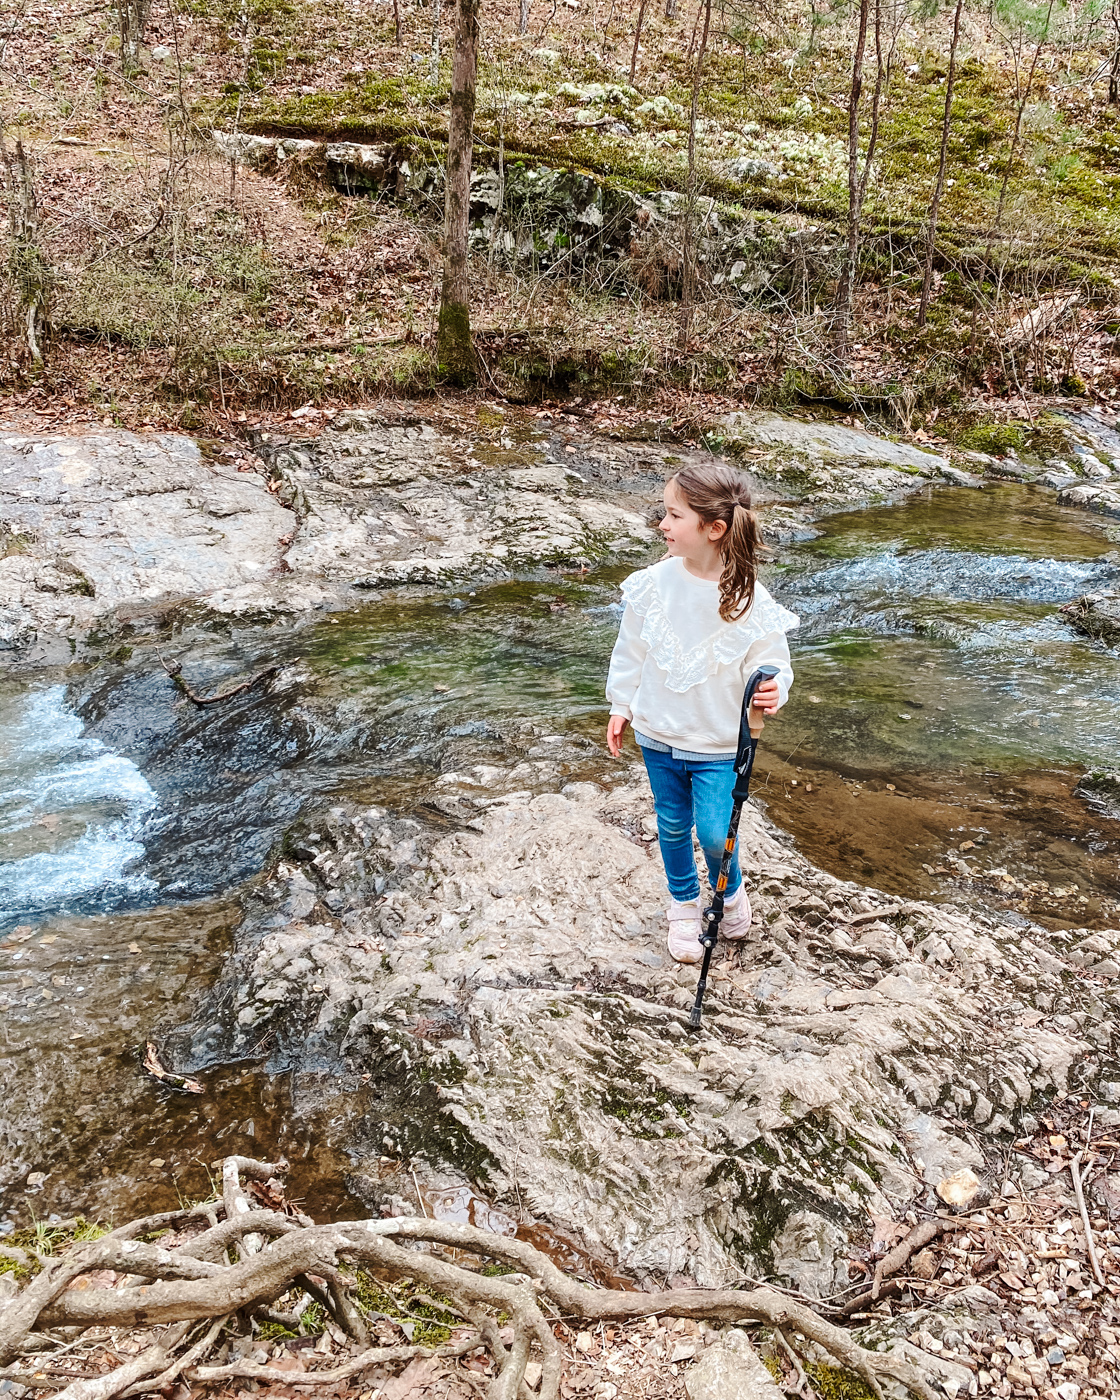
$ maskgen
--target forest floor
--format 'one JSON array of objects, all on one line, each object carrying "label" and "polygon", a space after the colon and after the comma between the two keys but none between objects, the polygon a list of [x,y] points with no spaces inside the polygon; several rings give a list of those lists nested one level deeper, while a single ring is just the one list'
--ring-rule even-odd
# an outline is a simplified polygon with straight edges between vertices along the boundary
[{"label": "forest floor", "polygon": [[[207,141],[210,127],[395,141],[419,153],[438,143],[445,125],[450,12],[445,13],[434,83],[430,11],[403,5],[401,43],[396,43],[389,5],[367,10],[335,0],[304,10],[263,0],[244,13],[217,0],[152,12],[140,72],[123,79],[111,18],[74,0],[25,1],[0,46],[0,104],[9,136],[29,152],[41,248],[50,266],[53,333],[49,369],[30,378],[16,325],[7,326],[9,389],[36,408],[78,408],[123,425],[200,427],[204,412],[329,406],[439,387],[431,348],[440,281],[438,212],[340,192],[295,160],[272,176],[230,165]],[[843,213],[843,35],[824,36],[815,58],[755,54],[717,37],[703,91],[702,186],[748,211],[759,236],[776,247],[813,246],[802,280],[778,267],[768,291],[753,297],[704,283],[689,336],[681,338],[670,247],[619,268],[583,267],[575,277],[508,267],[492,248],[473,257],[472,311],[483,389],[501,400],[594,399],[626,404],[671,391],[682,415],[699,392],[745,405],[758,401],[879,412],[892,428],[930,430],[951,404],[966,418],[1035,415],[1055,394],[1108,404],[1120,393],[1116,112],[1069,67],[1090,53],[1046,54],[1038,83],[1056,121],[1036,115],[1010,182],[1001,246],[1017,249],[1015,269],[970,269],[957,253],[996,216],[1011,80],[976,22],[943,216],[946,242],[929,326],[913,329],[919,288],[912,256],[887,255],[883,229],[907,227],[911,246],[931,180],[941,70],[910,30],[899,41],[927,55],[905,69],[884,120],[881,167],[868,199],[869,259],[845,353],[837,357],[831,307]],[[648,19],[632,88],[628,82],[633,15],[591,9],[532,14],[528,36],[518,38],[512,6],[486,9],[476,164],[491,162],[499,145],[633,189],[681,188],[688,49],[695,15]],[[773,175],[727,184],[734,161],[759,160]],[[1030,313],[1071,303],[1036,345]],[[632,134],[610,137],[612,121]]]}]

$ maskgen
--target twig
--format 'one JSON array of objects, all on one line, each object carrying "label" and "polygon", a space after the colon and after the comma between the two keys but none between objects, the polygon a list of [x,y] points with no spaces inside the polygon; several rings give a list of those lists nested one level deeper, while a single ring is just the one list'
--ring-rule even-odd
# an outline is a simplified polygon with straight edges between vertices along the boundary
[{"label": "twig", "polygon": [[194,691],[181,676],[182,665],[178,662],[167,663],[160,654],[160,662],[179,690],[196,706],[205,706],[223,702],[254,687],[261,681],[277,673],[291,663],[285,662],[273,663],[245,681],[209,696],[203,696]]},{"label": "twig", "polygon": [[[162,1367],[169,1353],[190,1330],[193,1323],[187,1322],[173,1327],[163,1340],[147,1348],[137,1356],[107,1374],[79,1379],[55,1394],[55,1400],[110,1400],[128,1390],[135,1390],[135,1383],[142,1382]],[[139,1388],[148,1390],[147,1383]]]},{"label": "twig", "polygon": [[216,1319],[199,1340],[162,1373],[156,1377],[140,1381],[121,1393],[121,1400],[127,1400],[131,1396],[160,1391],[170,1386],[186,1368],[198,1361],[209,1349],[233,1314],[229,1314]]},{"label": "twig", "polygon": [[1087,1250],[1092,1271],[1098,1284],[1103,1287],[1105,1282],[1096,1252],[1093,1233],[1082,1187],[1080,1168],[1083,1152],[1079,1150],[1069,1163],[1075,1195],[1081,1216],[1085,1234]]},{"label": "twig", "polygon": [[774,1336],[782,1348],[794,1369],[796,1386],[798,1395],[805,1397],[808,1384],[807,1378],[796,1353],[786,1338],[781,1328],[774,1328]]}]

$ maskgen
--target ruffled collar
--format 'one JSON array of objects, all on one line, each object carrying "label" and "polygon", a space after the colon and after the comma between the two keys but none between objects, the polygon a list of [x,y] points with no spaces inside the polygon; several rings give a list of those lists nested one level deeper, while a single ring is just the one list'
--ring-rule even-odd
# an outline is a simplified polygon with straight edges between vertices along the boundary
[{"label": "ruffled collar", "polygon": [[666,675],[666,687],[680,694],[708,679],[721,665],[740,663],[752,643],[775,632],[787,632],[799,627],[799,618],[775,601],[763,585],[757,582],[752,606],[744,616],[731,623],[718,619],[712,632],[700,642],[686,644],[669,616],[661,586],[675,584],[678,573],[691,583],[703,585],[706,581],[693,578],[674,556],[633,574],[622,583],[621,592],[624,600],[643,621],[641,636],[654,662]]}]

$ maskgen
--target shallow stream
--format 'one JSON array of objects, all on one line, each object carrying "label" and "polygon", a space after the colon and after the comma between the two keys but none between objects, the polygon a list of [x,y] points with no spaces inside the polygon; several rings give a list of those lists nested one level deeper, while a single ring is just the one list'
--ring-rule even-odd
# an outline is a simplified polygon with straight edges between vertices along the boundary
[{"label": "shallow stream", "polygon": [[[314,1120],[292,1116],[290,1086],[245,1064],[206,1072],[202,1098],[170,1095],[139,1071],[146,1040],[183,1021],[222,963],[239,916],[238,888],[254,878],[297,815],[337,801],[371,801],[440,822],[438,775],[475,770],[486,784],[554,789],[566,781],[623,773],[601,751],[603,677],[617,624],[618,568],[582,577],[558,573],[446,595],[375,601],[353,612],[252,627],[200,620],[163,645],[197,692],[211,691],[277,660],[289,663],[279,677],[218,705],[198,709],[181,696],[151,645],[0,689],[0,1002],[0,1069],[7,1092],[0,1113],[0,1212],[153,1209],[205,1187],[205,1165],[225,1150],[286,1150],[296,1164],[296,1189],[321,1211],[344,1209],[345,1144],[368,1092],[324,1079]],[[1100,523],[1027,486],[933,489],[900,505],[828,518],[816,537],[784,548],[767,568],[768,584],[803,620],[794,645],[798,683],[789,707],[767,728],[756,781],[757,798],[818,865],[904,896],[983,900],[1016,918],[1084,926],[1117,925],[1119,829],[1072,795],[1086,767],[1114,766],[1120,747],[1120,655],[1071,631],[1057,609],[1080,592],[1120,580],[1120,556]],[[171,1178],[159,1147],[170,1139],[196,1146],[195,1168]],[[28,1173],[47,1174],[23,1200]]]}]

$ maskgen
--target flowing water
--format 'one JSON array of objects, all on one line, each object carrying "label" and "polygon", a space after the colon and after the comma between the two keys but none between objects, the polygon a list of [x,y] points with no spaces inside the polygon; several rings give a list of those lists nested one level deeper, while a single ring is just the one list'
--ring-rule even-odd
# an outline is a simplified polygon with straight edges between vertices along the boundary
[{"label": "flowing water", "polygon": [[[482,763],[528,787],[620,772],[602,752],[603,678],[618,619],[619,568],[583,577],[554,574],[445,595],[375,601],[353,612],[260,626],[198,621],[163,646],[201,693],[276,661],[288,663],[279,677],[219,705],[199,709],[182,697],[150,646],[0,689],[0,953],[0,1066],[8,1095],[0,1113],[0,1209],[157,1206],[202,1188],[205,1164],[224,1150],[287,1150],[296,1165],[296,1188],[327,1210],[343,1209],[346,1138],[364,1112],[366,1091],[323,1072],[319,1086],[267,1079],[253,1064],[210,1069],[201,1098],[172,1095],[139,1072],[146,1039],[186,1019],[228,952],[238,917],[237,887],[253,879],[299,814],[342,800],[372,801],[427,818],[438,774]],[[768,568],[769,585],[803,620],[793,642],[798,680],[790,706],[767,728],[756,777],[757,797],[819,865],[902,895],[975,900],[1055,924],[1116,925],[1120,829],[1072,795],[1085,767],[1114,765],[1120,746],[1120,654],[1071,631],[1056,610],[1081,591],[1120,580],[1116,546],[1099,523],[1030,488],[1010,484],[979,493],[943,487],[899,505],[826,519],[815,538],[784,549]],[[159,1147],[172,1138],[195,1149],[196,1168],[172,1179]],[[21,1200],[28,1173],[48,1173],[32,1200]]]}]

